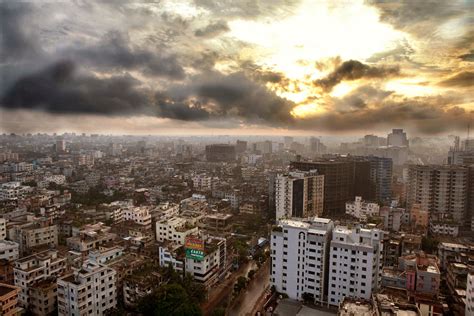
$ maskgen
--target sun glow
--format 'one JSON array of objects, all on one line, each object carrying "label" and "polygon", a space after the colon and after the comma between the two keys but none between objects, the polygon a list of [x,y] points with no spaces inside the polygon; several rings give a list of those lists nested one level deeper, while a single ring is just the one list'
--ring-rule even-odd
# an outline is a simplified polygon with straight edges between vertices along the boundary
[{"label": "sun glow", "polygon": [[401,39],[402,35],[390,26],[380,22],[378,14],[374,8],[366,5],[361,1],[357,2],[351,2],[351,5],[339,5],[337,9],[326,3],[321,2],[305,1],[292,17],[279,21],[260,21],[238,20],[229,23],[231,30],[229,35],[243,41],[255,44],[262,48],[263,53],[257,63],[264,65],[283,72],[289,77],[303,78],[308,72],[308,66],[299,61],[314,61],[329,57],[340,56],[343,60],[350,59],[364,60],[376,53],[394,46],[397,41]]},{"label": "sun glow", "polygon": [[414,78],[407,78],[392,80],[385,84],[385,89],[390,91],[394,91],[400,94],[411,97],[433,95],[431,94],[439,93],[439,90],[432,87],[425,83],[427,79],[423,78],[416,77]]}]

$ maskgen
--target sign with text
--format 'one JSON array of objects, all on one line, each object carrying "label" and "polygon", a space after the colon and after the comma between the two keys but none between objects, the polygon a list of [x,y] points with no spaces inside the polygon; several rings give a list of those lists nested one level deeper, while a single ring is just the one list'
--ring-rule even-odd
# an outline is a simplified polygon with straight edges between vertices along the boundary
[{"label": "sign with text", "polygon": [[186,258],[201,261],[204,259],[204,241],[198,238],[192,237],[187,237],[185,241],[185,246]]}]

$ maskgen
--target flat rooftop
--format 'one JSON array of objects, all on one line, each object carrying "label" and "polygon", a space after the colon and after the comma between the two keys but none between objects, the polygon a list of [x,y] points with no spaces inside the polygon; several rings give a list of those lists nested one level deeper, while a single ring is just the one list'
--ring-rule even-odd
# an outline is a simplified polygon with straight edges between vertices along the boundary
[{"label": "flat rooftop", "polygon": [[343,304],[339,309],[339,315],[342,316],[351,316],[355,315],[360,316],[372,316],[373,312],[372,305],[369,303],[354,301],[355,302],[350,301],[352,302],[344,302]]},{"label": "flat rooftop", "polygon": [[8,294],[13,291],[15,291],[18,289],[15,287],[10,285],[4,284],[0,284],[0,296],[3,296]]}]

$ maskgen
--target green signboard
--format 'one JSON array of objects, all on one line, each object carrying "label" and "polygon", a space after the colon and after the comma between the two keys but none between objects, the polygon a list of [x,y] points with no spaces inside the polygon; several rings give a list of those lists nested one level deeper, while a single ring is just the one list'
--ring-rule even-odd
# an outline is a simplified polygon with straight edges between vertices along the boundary
[{"label": "green signboard", "polygon": [[198,261],[202,261],[204,258],[204,252],[200,250],[193,249],[187,248],[186,251],[186,258],[191,259],[197,260]]}]

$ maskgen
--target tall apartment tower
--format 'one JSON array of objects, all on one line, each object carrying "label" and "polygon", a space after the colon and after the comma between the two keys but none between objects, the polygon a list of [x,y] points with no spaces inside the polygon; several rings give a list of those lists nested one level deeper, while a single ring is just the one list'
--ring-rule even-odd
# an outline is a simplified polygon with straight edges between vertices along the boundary
[{"label": "tall apartment tower", "polygon": [[332,239],[330,245],[330,258],[328,288],[328,304],[338,306],[341,301],[346,297],[361,299],[370,299],[373,291],[377,290],[381,284],[383,243],[383,231],[376,229],[371,229],[357,228],[351,229],[341,226],[337,226],[332,233]]},{"label": "tall apartment tower", "polygon": [[275,188],[276,219],[296,217],[302,218],[305,217],[318,216],[322,215],[323,210],[324,192],[324,176],[319,174],[316,170],[313,170],[304,172],[300,171],[291,172],[287,174],[280,174],[276,177]]},{"label": "tall apartment tower", "polygon": [[206,161],[213,162],[231,162],[235,161],[236,157],[236,150],[234,145],[222,144],[213,144],[211,145],[207,145],[205,148]]},{"label": "tall apartment tower", "polygon": [[114,269],[88,261],[86,261],[81,268],[77,270],[72,274],[63,277],[57,280],[58,290],[58,315],[64,316],[67,315],[104,315],[106,311],[115,307],[117,303],[116,278],[116,272]]},{"label": "tall apartment tower", "polygon": [[403,131],[403,129],[393,129],[391,133],[388,134],[387,141],[387,145],[389,146],[406,147],[410,146],[407,138],[406,132]]},{"label": "tall apartment tower", "polygon": [[338,157],[327,158],[314,161],[292,161],[291,166],[292,170],[300,170],[302,171],[317,170],[319,174],[324,175],[324,215],[331,216],[343,215],[345,212],[345,202],[354,200],[355,196],[360,196],[365,200],[375,200],[375,187],[371,180],[371,167],[370,162],[366,159],[360,159],[356,157]]},{"label": "tall apartment tower", "polygon": [[370,166],[371,180],[375,187],[375,200],[378,202],[387,202],[391,201],[392,195],[392,184],[393,162],[391,158],[378,157],[372,156],[366,157],[370,162]]},{"label": "tall apartment tower", "polygon": [[56,148],[55,148],[57,153],[64,153],[66,150],[66,143],[64,139],[62,138],[58,138],[56,141]]},{"label": "tall apartment tower", "polygon": [[469,197],[469,168],[464,166],[448,165],[431,165],[427,166],[415,165],[410,165],[408,173],[407,198],[407,208],[410,209],[415,204],[420,204],[421,208],[429,211],[431,215],[436,215],[441,218],[452,219],[461,224],[468,217]]},{"label": "tall apartment tower", "polygon": [[333,223],[330,219],[318,218],[310,218],[303,220],[284,219],[280,221],[278,226],[272,231],[271,238],[271,254],[272,262],[270,276],[270,283],[275,286],[276,290],[281,293],[285,293],[292,299],[301,300],[303,293],[309,293],[313,298],[315,303],[323,304],[327,299],[327,288],[329,257],[329,246],[331,238],[331,232],[333,228]]}]

